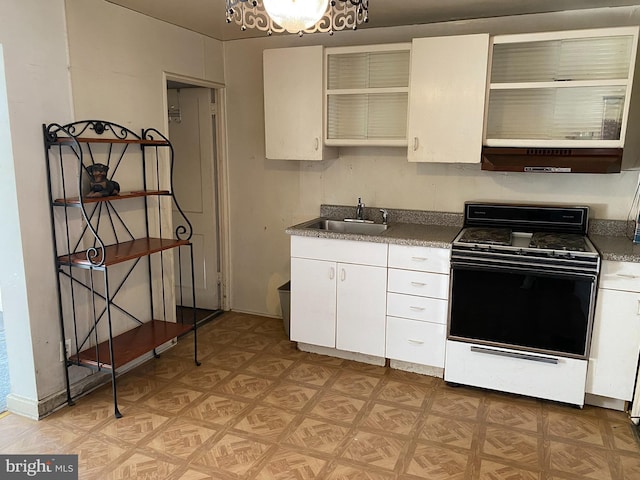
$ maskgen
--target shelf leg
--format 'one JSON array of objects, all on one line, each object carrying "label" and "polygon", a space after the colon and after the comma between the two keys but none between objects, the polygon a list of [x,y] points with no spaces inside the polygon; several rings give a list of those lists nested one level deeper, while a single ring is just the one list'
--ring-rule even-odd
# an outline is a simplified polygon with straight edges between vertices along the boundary
[{"label": "shelf leg", "polygon": [[104,273],[104,288],[106,303],[105,303],[108,326],[108,333],[110,361],[111,365],[112,387],[114,407],[114,414],[116,418],[121,418],[122,415],[118,408],[117,398],[116,375],[116,361],[114,356],[112,327],[111,310],[111,299],[109,289],[108,272],[105,268]]},{"label": "shelf leg", "polygon": [[197,331],[196,310],[195,279],[194,264],[193,245],[189,242],[190,261],[191,269],[192,300],[193,312],[193,321],[194,343],[194,361],[197,367],[202,363],[198,361],[197,348]]}]

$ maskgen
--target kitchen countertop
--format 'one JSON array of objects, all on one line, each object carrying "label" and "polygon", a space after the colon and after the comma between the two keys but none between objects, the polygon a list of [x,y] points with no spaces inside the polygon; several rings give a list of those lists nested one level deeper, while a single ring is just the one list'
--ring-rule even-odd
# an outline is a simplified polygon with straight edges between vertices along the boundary
[{"label": "kitchen countertop", "polygon": [[[322,216],[287,228],[286,233],[290,235],[340,239],[415,246],[425,246],[441,248],[451,248],[451,243],[462,227],[462,214],[405,210],[389,210],[390,220],[388,229],[380,235],[351,234],[306,228],[310,224],[316,222],[322,218],[343,219],[353,214],[352,207],[329,205],[321,205]],[[634,244],[626,235],[628,222],[617,220],[603,220],[595,219],[590,222],[589,237],[600,253],[602,260],[640,263],[640,244]],[[366,208],[367,218],[373,218],[378,213],[377,209]]]},{"label": "kitchen countertop", "polygon": [[625,236],[617,236],[607,235],[591,234],[589,237],[600,253],[602,260],[640,263],[640,244],[635,244]]},{"label": "kitchen countertop", "polygon": [[459,226],[453,226],[430,224],[390,223],[386,231],[378,235],[340,233],[331,231],[307,228],[305,227],[325,217],[319,217],[285,229],[286,233],[292,235],[350,240],[416,246],[425,246],[443,248],[451,248],[451,242],[460,230]]}]

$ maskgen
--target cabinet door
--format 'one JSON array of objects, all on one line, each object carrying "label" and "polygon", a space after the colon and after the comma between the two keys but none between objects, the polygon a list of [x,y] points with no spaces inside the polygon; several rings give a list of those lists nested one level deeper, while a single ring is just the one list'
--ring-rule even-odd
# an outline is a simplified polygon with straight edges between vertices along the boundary
[{"label": "cabinet door", "polygon": [[337,319],[336,348],[343,350],[379,356],[385,356],[386,290],[386,268],[339,263],[337,267]]},{"label": "cabinet door", "polygon": [[640,293],[601,289],[598,293],[590,353],[587,381],[587,393],[628,401],[632,399],[640,349]]},{"label": "cabinet door", "polygon": [[318,46],[265,50],[263,54],[265,133],[265,142],[266,158],[286,160],[322,160],[325,153],[330,157],[335,156],[335,150],[325,152],[322,142],[323,120],[323,46]]},{"label": "cabinet door", "polygon": [[488,34],[413,39],[409,95],[408,158],[412,162],[479,163],[481,158],[489,44]]},{"label": "cabinet door", "polygon": [[291,340],[326,347],[335,347],[336,329],[336,264],[332,262],[297,258],[293,257],[291,261],[291,308],[290,331]]}]

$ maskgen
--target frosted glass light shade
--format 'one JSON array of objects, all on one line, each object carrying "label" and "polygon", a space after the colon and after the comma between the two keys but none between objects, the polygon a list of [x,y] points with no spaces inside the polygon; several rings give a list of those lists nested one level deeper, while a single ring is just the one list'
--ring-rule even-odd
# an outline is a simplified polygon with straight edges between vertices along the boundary
[{"label": "frosted glass light shade", "polygon": [[322,17],[327,10],[329,0],[263,0],[264,7],[270,17],[279,25],[291,33],[296,33],[309,28],[316,24]]}]

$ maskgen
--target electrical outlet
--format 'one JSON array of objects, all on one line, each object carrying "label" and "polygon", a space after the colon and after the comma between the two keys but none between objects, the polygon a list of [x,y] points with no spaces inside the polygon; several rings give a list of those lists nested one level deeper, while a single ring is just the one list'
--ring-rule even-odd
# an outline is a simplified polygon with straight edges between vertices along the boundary
[{"label": "electrical outlet", "polygon": [[65,339],[65,348],[64,350],[62,342],[60,342],[60,362],[66,361],[65,360],[65,350],[66,348],[66,352],[67,356],[69,356],[71,351],[71,339]]}]

